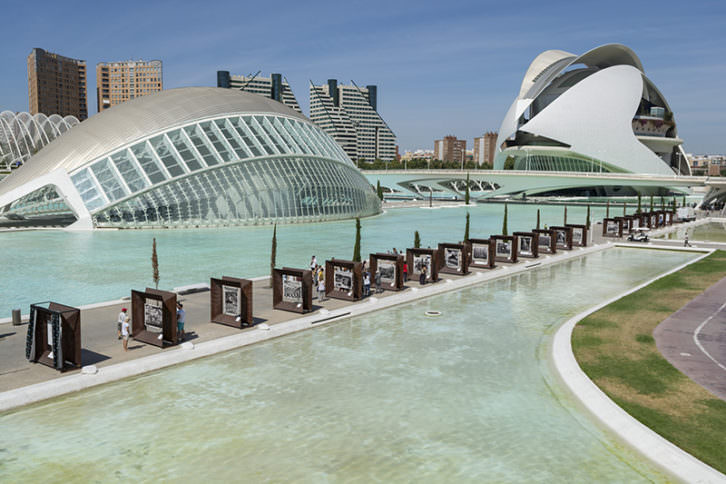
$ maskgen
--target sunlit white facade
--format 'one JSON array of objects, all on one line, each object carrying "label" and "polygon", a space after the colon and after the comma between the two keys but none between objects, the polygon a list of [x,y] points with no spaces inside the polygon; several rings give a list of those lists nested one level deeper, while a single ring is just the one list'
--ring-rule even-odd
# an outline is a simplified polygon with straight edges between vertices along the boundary
[{"label": "sunlit white facade", "polygon": [[55,114],[48,116],[42,113],[32,115],[26,112],[15,113],[3,110],[0,114],[0,173],[8,171],[19,166],[43,147],[74,126],[79,124],[79,120],[73,116],[62,116]]},{"label": "sunlit white facade", "polygon": [[617,172],[666,175],[691,174],[682,146],[683,140],[678,137],[674,115],[664,97],[645,73],[640,60],[630,48],[617,44],[608,44],[579,55],[557,50],[546,51],[535,58],[526,73],[517,96],[506,115],[499,130],[494,168],[533,171]]},{"label": "sunlit white facade", "polygon": [[329,220],[371,215],[380,212],[380,204],[372,188],[333,139],[299,113],[277,102],[252,94],[229,89],[207,88],[183,88],[164,91],[127,102],[93,117],[45,149],[0,183],[0,216],[21,217],[41,216],[50,201],[61,201],[77,220],[70,228],[119,227],[184,227]]}]

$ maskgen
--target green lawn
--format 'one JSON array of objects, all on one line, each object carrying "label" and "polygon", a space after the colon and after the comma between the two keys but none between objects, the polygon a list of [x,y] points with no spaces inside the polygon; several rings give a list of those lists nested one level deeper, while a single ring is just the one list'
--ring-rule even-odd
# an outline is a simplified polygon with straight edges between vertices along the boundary
[{"label": "green lawn", "polygon": [[611,304],[580,321],[573,331],[572,344],[576,359],[587,375],[614,401],[634,417],[673,443],[720,471],[726,474],[726,402],[717,398],[674,368],[659,352],[652,335],[657,325],[726,275],[726,252],[719,251],[693,264]]}]

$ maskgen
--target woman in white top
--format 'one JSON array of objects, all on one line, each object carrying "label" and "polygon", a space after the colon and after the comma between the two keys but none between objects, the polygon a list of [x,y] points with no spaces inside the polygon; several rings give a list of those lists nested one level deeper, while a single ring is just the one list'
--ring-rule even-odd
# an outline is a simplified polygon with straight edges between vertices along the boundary
[{"label": "woman in white top", "polygon": [[323,301],[325,300],[325,283],[324,279],[320,279],[318,285],[318,300],[322,302]]},{"label": "woman in white top", "polygon": [[128,341],[130,334],[130,319],[131,318],[127,317],[126,318],[122,324],[121,331],[122,336],[123,340],[123,347],[125,352],[129,351],[128,350]]}]

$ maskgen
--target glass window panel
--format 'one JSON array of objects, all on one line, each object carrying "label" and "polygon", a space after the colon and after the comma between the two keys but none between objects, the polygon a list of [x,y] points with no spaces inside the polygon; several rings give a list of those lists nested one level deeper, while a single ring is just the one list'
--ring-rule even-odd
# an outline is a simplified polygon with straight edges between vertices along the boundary
[{"label": "glass window panel", "polygon": [[256,116],[255,119],[264,131],[268,138],[271,140],[278,152],[282,154],[290,152],[290,149],[285,145],[280,136],[272,126],[267,118],[262,116]]},{"label": "glass window panel", "polygon": [[257,157],[262,155],[262,150],[258,145],[252,134],[248,129],[247,125],[239,118],[233,118],[229,120],[233,125],[245,144],[247,148],[253,155],[253,157]]},{"label": "glass window panel", "polygon": [[242,141],[234,128],[228,120],[222,119],[215,121],[216,127],[233,149],[240,160],[249,157],[248,151],[242,146],[241,141]]},{"label": "glass window panel", "polygon": [[216,155],[210,147],[205,139],[205,137],[198,125],[185,127],[184,129],[189,138],[203,159],[207,166],[211,166],[218,165],[220,162]]},{"label": "glass window panel", "polygon": [[87,168],[72,176],[71,178],[82,199],[88,210],[92,210],[101,206],[105,203],[104,199],[100,196],[100,191],[95,182],[91,177]]},{"label": "glass window panel", "polygon": [[[159,135],[149,141],[151,145],[156,152],[159,158],[173,178],[184,174],[185,173],[172,149],[163,135]],[[179,139],[179,134],[177,129],[176,136]]]},{"label": "glass window panel", "polygon": [[91,169],[103,191],[104,191],[110,201],[115,201],[128,195],[122,186],[119,180],[110,165],[108,158],[99,161],[91,165]]},{"label": "glass window panel", "polygon": [[278,133],[282,136],[285,141],[290,147],[293,153],[304,153],[305,151],[300,147],[300,143],[292,136],[289,127],[285,124],[283,124],[281,118],[273,117],[272,121]]},{"label": "glass window panel", "polygon": [[224,162],[230,162],[234,157],[230,152],[222,137],[219,136],[217,131],[214,128],[211,122],[205,122],[200,125],[207,137],[213,145],[216,150]]},{"label": "glass window panel", "polygon": [[275,154],[275,152],[266,140],[253,118],[249,116],[242,118],[243,122],[255,138],[258,144],[262,147],[265,152],[269,155]]},{"label": "glass window panel", "polygon": [[166,176],[161,169],[149,148],[146,141],[143,142],[131,147],[131,150],[152,184],[157,184],[166,180]]},{"label": "glass window panel", "polygon": [[297,139],[303,143],[304,143],[307,148],[307,153],[312,154],[318,154],[316,150],[312,146],[312,144],[304,132],[301,127],[301,123],[294,121],[288,121],[293,130],[297,135]]},{"label": "glass window panel", "polygon": [[141,173],[131,158],[131,156],[127,149],[111,156],[111,158],[116,166],[117,169],[131,191],[134,192],[141,190],[147,187],[147,184]]}]

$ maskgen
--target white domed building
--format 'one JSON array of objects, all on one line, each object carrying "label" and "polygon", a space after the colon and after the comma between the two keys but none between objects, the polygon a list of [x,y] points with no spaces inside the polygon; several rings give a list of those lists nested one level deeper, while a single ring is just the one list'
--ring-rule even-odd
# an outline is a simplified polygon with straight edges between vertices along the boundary
[{"label": "white domed building", "polygon": [[380,213],[380,203],[372,187],[333,139],[299,113],[283,104],[259,95],[228,89],[194,87],[173,89],[135,99],[93,116],[48,145],[0,183],[0,216],[7,220],[40,221],[65,217],[71,229],[215,226],[332,220],[372,215]]},{"label": "white domed building", "polygon": [[667,175],[690,175],[690,169],[682,146],[683,140],[678,137],[674,114],[663,95],[645,74],[640,60],[630,48],[617,44],[608,44],[578,55],[558,50],[548,50],[537,56],[527,70],[516,98],[509,109],[499,129],[494,168],[534,171],[593,172],[612,172]]}]

